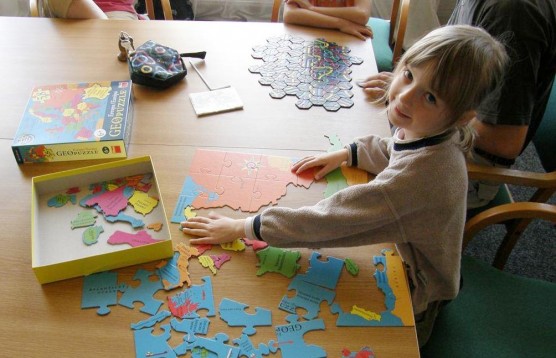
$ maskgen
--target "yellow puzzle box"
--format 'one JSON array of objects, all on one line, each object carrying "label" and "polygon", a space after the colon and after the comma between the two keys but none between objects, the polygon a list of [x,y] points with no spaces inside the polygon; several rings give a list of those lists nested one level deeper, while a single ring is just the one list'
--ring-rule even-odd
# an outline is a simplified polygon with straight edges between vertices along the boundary
[{"label": "yellow puzzle box", "polygon": [[32,266],[38,280],[41,284],[171,257],[173,253],[172,241],[164,208],[151,158],[149,156],[118,161],[34,177],[32,181]]}]

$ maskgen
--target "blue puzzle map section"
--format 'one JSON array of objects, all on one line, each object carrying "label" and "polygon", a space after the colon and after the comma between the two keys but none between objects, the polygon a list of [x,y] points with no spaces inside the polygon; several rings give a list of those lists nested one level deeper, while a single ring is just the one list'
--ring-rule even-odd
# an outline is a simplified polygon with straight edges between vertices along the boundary
[{"label": "blue puzzle map section", "polygon": [[349,108],[354,105],[351,78],[351,66],[360,64],[364,61],[360,57],[349,56],[350,48],[320,39],[309,41],[302,38],[287,36],[268,38],[266,44],[253,47],[252,58],[263,60],[263,64],[249,67],[250,72],[260,74],[259,83],[264,86],[271,86],[270,97],[280,99],[288,95],[297,97],[296,106],[300,109],[309,109],[314,106],[322,106],[328,111],[337,111],[341,108]]}]

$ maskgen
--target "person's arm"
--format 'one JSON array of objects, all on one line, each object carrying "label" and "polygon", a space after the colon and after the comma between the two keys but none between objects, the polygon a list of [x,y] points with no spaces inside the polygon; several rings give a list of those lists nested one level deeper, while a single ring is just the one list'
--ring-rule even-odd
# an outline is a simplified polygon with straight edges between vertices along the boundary
[{"label": "person's arm", "polygon": [[220,244],[230,242],[236,239],[245,237],[245,219],[235,219],[227,217],[212,212],[206,217],[199,216],[190,218],[186,221],[181,223],[182,232],[189,235],[196,237],[196,238],[190,240],[190,244]]},{"label": "person's arm", "polygon": [[93,0],[73,0],[69,6],[67,11],[66,18],[71,19],[109,19],[106,15],[96,4]]},{"label": "person's arm", "polygon": [[321,28],[336,29],[340,31],[357,37],[364,41],[368,37],[372,37],[372,31],[365,26],[343,19],[318,13],[292,5],[286,4],[284,11],[284,23],[309,26],[314,27]]},{"label": "person's arm", "polygon": [[494,125],[479,121],[475,118],[470,122],[476,133],[475,142],[475,147],[487,152],[506,159],[514,159],[518,157],[522,150],[529,127],[528,125],[502,125],[498,124]]},{"label": "person's arm", "polygon": [[320,14],[343,19],[364,26],[366,25],[371,14],[371,0],[354,0],[353,6],[339,7],[327,7],[313,6],[308,0],[286,0],[286,4],[295,6],[299,8],[319,13]]}]

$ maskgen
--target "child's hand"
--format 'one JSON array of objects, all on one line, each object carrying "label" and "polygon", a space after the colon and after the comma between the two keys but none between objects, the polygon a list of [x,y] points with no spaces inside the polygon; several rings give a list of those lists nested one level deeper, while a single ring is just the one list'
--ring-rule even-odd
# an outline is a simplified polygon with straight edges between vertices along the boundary
[{"label": "child's hand", "polygon": [[377,74],[372,76],[371,76],[364,80],[357,82],[357,85],[363,88],[365,93],[371,98],[376,100],[384,96],[387,88],[391,82],[393,77],[393,73],[389,72],[381,72]]},{"label": "child's hand", "polygon": [[294,174],[299,174],[306,170],[310,168],[317,167],[323,167],[315,173],[315,180],[319,180],[332,171],[340,166],[344,162],[348,159],[348,152],[345,148],[339,151],[323,154],[316,156],[312,156],[306,157],[294,164],[291,170]]},{"label": "child's hand", "polygon": [[285,0],[285,2],[286,4],[296,6],[303,9],[312,10],[312,6],[310,2],[307,0]]},{"label": "child's hand", "polygon": [[187,234],[199,237],[199,238],[189,240],[191,244],[218,244],[230,242],[240,237],[244,237],[244,219],[234,219],[211,212],[207,217],[196,217],[190,218],[186,221],[181,223],[182,231]]},{"label": "child's hand", "polygon": [[366,40],[368,38],[373,38],[373,33],[371,28],[366,26],[357,24],[353,22],[347,20],[339,19],[341,20],[340,24],[338,28],[341,32],[352,35],[362,40]]}]

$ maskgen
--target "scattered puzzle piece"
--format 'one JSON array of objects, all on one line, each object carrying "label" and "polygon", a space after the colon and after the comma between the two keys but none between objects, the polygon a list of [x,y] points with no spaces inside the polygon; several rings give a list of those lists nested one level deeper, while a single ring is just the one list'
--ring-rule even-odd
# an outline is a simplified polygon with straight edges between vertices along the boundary
[{"label": "scattered puzzle piece", "polygon": [[313,319],[317,317],[320,310],[320,305],[322,301],[327,301],[330,306],[332,304],[335,296],[335,292],[324,287],[319,286],[303,280],[303,278],[298,275],[293,279],[288,287],[288,290],[296,289],[296,295],[293,297],[284,296],[279,304],[279,308],[287,312],[295,314],[297,308],[304,308],[307,312],[303,317],[307,319]]},{"label": "scattered puzzle piece", "polygon": [[92,226],[94,227],[89,227],[84,231],[82,235],[82,242],[89,246],[94,244],[98,242],[98,238],[103,231],[104,233],[104,228],[101,226]]},{"label": "scattered puzzle piece", "polygon": [[245,310],[249,306],[245,304],[225,298],[221,302],[219,308],[220,318],[225,321],[228,325],[233,327],[238,326],[245,326],[242,332],[247,335],[253,335],[256,331],[254,327],[257,326],[270,326],[272,323],[272,314],[270,310],[265,309],[258,307],[255,309],[257,313],[253,314],[246,313]]},{"label": "scattered puzzle piece", "polygon": [[135,191],[129,199],[129,203],[133,206],[135,210],[145,216],[153,210],[158,204],[158,200],[151,197],[146,193],[141,191]]},{"label": "scattered puzzle piece", "polygon": [[186,345],[180,348],[178,346],[177,350],[188,349],[185,347],[189,347],[188,343],[189,343],[195,340],[195,334],[207,334],[209,327],[211,321],[207,318],[198,318],[178,320],[177,318],[172,318],[170,322],[171,325],[174,330],[180,332],[187,333],[183,339]]},{"label": "scattered puzzle piece", "polygon": [[321,254],[315,251],[313,251],[310,258],[310,266],[305,274],[300,274],[295,278],[299,278],[306,282],[334,290],[340,277],[341,272],[344,264],[343,260],[332,257],[328,257],[326,261],[320,260]]},{"label": "scattered puzzle piece", "polygon": [[153,230],[157,232],[161,230],[163,226],[163,223],[158,222],[156,223],[152,223],[147,226],[147,228]]},{"label": "scattered puzzle piece", "polygon": [[202,337],[198,337],[190,344],[191,348],[203,348],[213,353],[219,358],[235,358],[239,357],[240,349],[237,347],[225,344],[228,340],[228,336],[223,333],[219,333],[212,339]]},{"label": "scattered puzzle piece", "polygon": [[189,219],[197,216],[197,214],[191,206],[187,206],[184,210],[184,215],[187,221]]},{"label": "scattered puzzle piece", "polygon": [[256,348],[251,341],[248,335],[243,334],[238,338],[233,340],[240,350],[240,356],[244,356],[250,358],[263,358],[262,355],[269,355],[271,352],[274,353],[277,351],[277,346],[274,341],[269,342],[269,345],[261,343]]},{"label": "scattered puzzle piece", "polygon": [[359,268],[357,264],[352,259],[348,258],[347,257],[344,261],[346,269],[352,276],[354,276],[358,275],[359,271]]},{"label": "scattered puzzle piece", "polygon": [[157,323],[161,322],[168,317],[171,316],[171,312],[165,310],[159,312],[155,315],[146,319],[131,325],[131,328],[134,330],[152,327]]},{"label": "scattered puzzle piece", "polygon": [[[174,252],[173,258],[167,261],[163,261],[156,266],[158,270],[157,271],[162,281],[165,290],[170,290],[179,287],[183,287],[182,274],[178,266],[178,261],[180,257],[180,252]],[[186,271],[187,277],[189,273]]]},{"label": "scattered puzzle piece", "polygon": [[117,222],[115,221],[127,222],[131,224],[133,228],[139,228],[144,226],[144,222],[141,220],[133,217],[122,212],[120,212],[115,216],[113,216],[105,215],[105,219],[110,222]]},{"label": "scattered puzzle piece", "polygon": [[153,239],[144,229],[134,234],[127,233],[119,230],[117,230],[108,238],[108,243],[113,245],[122,244],[127,244],[133,247],[136,247],[149,244],[159,242],[160,240]]},{"label": "scattered puzzle piece", "polygon": [[371,311],[363,309],[364,308],[359,307],[356,305],[354,305],[350,313],[356,315],[358,315],[363,318],[367,320],[371,320],[380,321],[382,317],[381,316],[381,315]]},{"label": "scattered puzzle piece", "polygon": [[301,258],[301,253],[297,251],[292,251],[270,246],[265,249],[257,251],[256,254],[259,260],[259,268],[256,274],[259,276],[269,272],[274,272],[279,273],[289,278],[293,277],[297,272],[301,266],[296,262]]},{"label": "scattered puzzle piece", "polygon": [[356,352],[351,352],[349,349],[345,348],[342,351],[342,358],[374,358],[375,354],[374,353],[370,347],[364,347],[360,350]]},{"label": "scattered puzzle piece", "polygon": [[134,191],[133,187],[123,186],[111,191],[105,191],[98,194],[92,196],[85,201],[85,205],[90,207],[98,205],[104,214],[108,216],[116,216],[121,211],[125,209],[128,204],[128,199],[130,198]]},{"label": "scattered puzzle piece", "polygon": [[58,194],[51,198],[47,201],[47,206],[51,207],[55,207],[58,208],[63,206],[69,202],[70,202],[75,205],[76,201],[76,196],[72,194],[73,195],[63,194]]},{"label": "scattered puzzle piece", "polygon": [[245,250],[245,244],[240,238],[236,239],[231,242],[220,244],[220,245],[224,250],[240,252]]},{"label": "scattered puzzle piece", "polygon": [[[132,309],[134,308],[133,302],[142,302],[143,304],[140,311],[151,315],[155,315],[163,302],[154,298],[153,295],[159,290],[163,289],[162,283],[159,277],[153,272],[141,269],[138,269],[134,277],[134,280],[139,280],[140,282],[139,286],[135,287],[128,286],[128,287],[120,299],[119,304]],[[155,281],[151,280],[151,276],[157,277]]]},{"label": "scattered puzzle piece", "polygon": [[268,243],[265,242],[260,240],[252,240],[245,238],[241,239],[245,242],[245,244],[252,247],[254,251],[257,251],[265,248],[268,247]]},{"label": "scattered puzzle piece", "polygon": [[106,271],[85,276],[83,281],[82,300],[81,307],[84,308],[98,307],[97,314],[105,315],[111,312],[108,306],[117,304],[117,291],[125,291],[127,287],[125,284],[117,284],[117,273]]},{"label": "scattered puzzle piece", "polygon": [[275,331],[277,338],[276,344],[280,349],[283,357],[290,357],[317,358],[327,357],[326,351],[324,351],[320,346],[306,344],[303,337],[305,333],[315,330],[325,330],[324,320],[320,319],[300,322],[296,322],[297,316],[295,315],[290,315],[286,318],[290,323],[286,325],[275,326]]},{"label": "scattered puzzle piece", "polygon": [[153,335],[154,328],[147,328],[134,330],[134,336],[136,357],[156,357],[173,358],[177,356],[173,349],[169,346],[167,341],[169,340],[171,336],[170,331],[171,329],[169,325],[162,325],[161,327],[165,332],[157,336]]},{"label": "scattered puzzle piece", "polygon": [[200,316],[195,312],[200,309],[208,309],[207,316],[210,317],[215,315],[214,302],[212,287],[212,282],[210,276],[206,276],[202,278],[205,284],[199,285],[193,285],[189,288],[173,296],[168,296],[168,307],[174,316],[180,318],[196,318]]},{"label": "scattered puzzle piece", "polygon": [[222,265],[230,260],[231,260],[231,256],[227,254],[223,253],[224,254],[213,255],[209,255],[212,260],[213,260],[214,266],[218,269],[220,269]]},{"label": "scattered puzzle piece", "polygon": [[210,256],[206,255],[202,255],[198,257],[198,261],[200,262],[202,266],[209,269],[213,274],[214,275],[216,275],[217,271],[213,260]]},{"label": "scattered puzzle piece", "polygon": [[80,227],[87,227],[93,225],[96,221],[96,219],[98,215],[92,211],[88,210],[87,211],[83,211],[78,213],[76,217],[71,221],[71,228],[74,229]]}]

